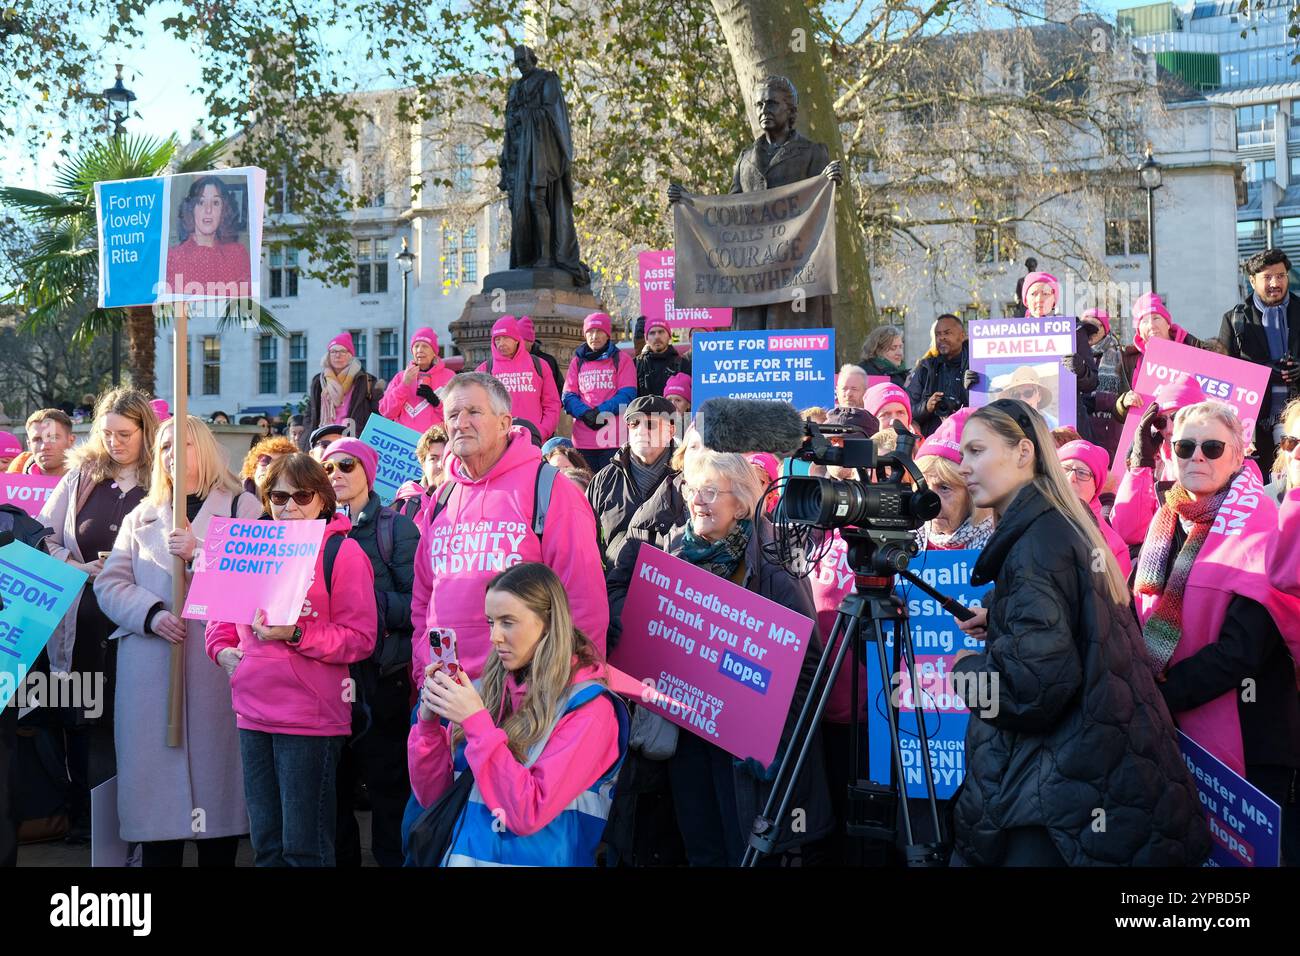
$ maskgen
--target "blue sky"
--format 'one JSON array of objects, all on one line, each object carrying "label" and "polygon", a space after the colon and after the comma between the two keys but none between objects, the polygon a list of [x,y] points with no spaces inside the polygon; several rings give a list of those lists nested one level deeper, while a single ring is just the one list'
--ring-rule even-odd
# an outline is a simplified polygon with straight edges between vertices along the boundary
[{"label": "blue sky", "polygon": [[[133,43],[132,48],[107,49],[103,63],[101,88],[111,86],[114,76],[113,63],[123,62],[126,86],[137,94],[134,113],[126,125],[129,133],[164,137],[176,133],[185,142],[193,128],[206,114],[202,98],[195,90],[200,81],[200,67],[187,44],[177,40],[161,28],[161,21],[170,13],[165,6],[155,11],[141,38]],[[52,178],[52,168],[58,157],[55,148],[35,158],[11,143],[0,146],[0,165],[5,183],[48,188]],[[1117,8],[1138,5],[1134,0],[1089,0],[1083,5],[1112,19]],[[1022,0],[1027,8],[1036,0]]]}]

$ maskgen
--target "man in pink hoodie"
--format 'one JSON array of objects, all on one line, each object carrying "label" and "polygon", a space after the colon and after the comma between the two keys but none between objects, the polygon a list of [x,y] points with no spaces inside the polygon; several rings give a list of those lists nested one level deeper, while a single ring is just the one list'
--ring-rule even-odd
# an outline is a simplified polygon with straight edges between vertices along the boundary
[{"label": "man in pink hoodie", "polygon": [[447,387],[444,404],[450,445],[443,460],[450,493],[444,500],[441,493],[427,507],[420,545],[416,555],[411,617],[414,627],[412,663],[414,683],[422,686],[425,666],[430,662],[429,633],[433,627],[455,630],[459,660],[472,679],[479,677],[490,650],[489,631],[483,612],[486,584],[496,573],[524,561],[539,561],[550,567],[562,581],[570,598],[575,624],[604,653],[609,614],[594,515],[578,486],[559,479],[552,484],[545,524],[540,539],[532,530],[541,454],[522,428],[511,428],[511,396],[499,380],[482,372],[459,374]]},{"label": "man in pink hoodie", "polygon": [[410,341],[410,348],[413,360],[402,373],[393,377],[380,402],[380,414],[393,421],[422,433],[444,420],[438,392],[455,374],[445,366],[440,356],[437,336],[433,329],[426,327],[415,330]]},{"label": "man in pink hoodie", "polygon": [[491,373],[504,385],[511,398],[511,412],[514,417],[526,419],[536,425],[543,441],[551,437],[559,423],[560,402],[553,378],[538,358],[530,354],[523,346],[523,335],[514,316],[506,315],[496,321],[492,329],[491,359],[479,365],[476,371]]},{"label": "man in pink hoodie", "polygon": [[581,451],[595,473],[609,463],[621,444],[618,426],[624,407],[637,396],[637,376],[634,358],[622,354],[612,339],[612,319],[604,312],[595,312],[586,317],[583,327],[585,342],[575,351],[566,376],[563,398],[564,409],[575,418],[573,437],[575,447]]}]

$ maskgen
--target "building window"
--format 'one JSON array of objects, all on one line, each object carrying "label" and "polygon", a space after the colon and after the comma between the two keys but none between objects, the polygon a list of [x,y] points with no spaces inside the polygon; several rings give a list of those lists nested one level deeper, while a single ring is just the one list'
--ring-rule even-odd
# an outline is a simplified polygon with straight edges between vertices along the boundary
[{"label": "building window", "polygon": [[[1010,264],[1016,260],[1017,246],[1015,227],[1013,222],[1003,224],[983,224],[975,226],[975,258],[977,263],[988,264],[1001,262]],[[1015,214],[1009,203],[1005,203],[993,218],[1000,219],[1009,219]]]},{"label": "building window", "polygon": [[1134,195],[1126,195],[1121,197],[1109,197],[1106,201],[1105,234],[1105,255],[1112,256],[1146,255],[1149,249],[1149,243],[1144,198]]},{"label": "building window", "polygon": [[472,283],[477,281],[478,251],[477,247],[476,228],[473,224],[464,230],[461,240],[461,281],[465,283]]},{"label": "building window", "polygon": [[220,395],[220,370],[221,354],[220,341],[217,336],[203,336],[202,340],[203,360],[203,395]]},{"label": "building window", "polygon": [[307,342],[305,333],[291,333],[290,338],[289,361],[289,392],[307,392],[308,385],[307,366]]},{"label": "building window", "polygon": [[359,361],[362,371],[368,371],[367,357],[368,353],[367,342],[367,330],[363,329],[349,329],[348,332],[351,336],[357,349],[355,357]]},{"label": "building window", "polygon": [[270,272],[270,290],[269,297],[274,298],[298,296],[299,258],[299,250],[291,249],[272,249],[269,254]]},{"label": "building window", "polygon": [[382,330],[378,333],[379,365],[379,377],[390,382],[398,374],[400,367],[400,347],[396,330]]},{"label": "building window", "polygon": [[260,335],[259,340],[259,394],[274,394],[278,392],[278,339],[272,335]]},{"label": "building window", "polygon": [[465,144],[458,144],[455,148],[455,159],[453,175],[453,188],[459,192],[468,192],[472,185],[472,152],[469,146]]},{"label": "building window", "polygon": [[266,186],[266,199],[268,211],[273,214],[280,215],[292,213],[294,197],[291,185],[288,181],[287,176],[281,175],[268,175]]},{"label": "building window", "polygon": [[990,308],[985,305],[981,305],[974,303],[968,303],[961,308],[960,316],[967,327],[973,321],[990,317]]},{"label": "building window", "polygon": [[1267,103],[1236,108],[1237,134],[1237,142],[1238,148],[1255,145],[1265,145],[1274,142],[1274,119],[1277,109],[1277,103]]},{"label": "building window", "polygon": [[386,198],[383,165],[377,150],[368,150],[362,155],[361,170],[361,189],[360,206],[374,208],[384,207]]},{"label": "building window", "polygon": [[1265,181],[1276,177],[1276,160],[1257,160],[1247,163],[1245,169],[1245,179],[1248,191],[1255,191],[1261,189]]},{"label": "building window", "polygon": [[384,293],[388,292],[388,240],[383,238],[357,240],[356,251],[357,273],[357,294]]},{"label": "building window", "polygon": [[458,272],[460,263],[459,252],[459,234],[444,226],[442,239],[443,243],[443,286],[456,285],[459,277]]}]

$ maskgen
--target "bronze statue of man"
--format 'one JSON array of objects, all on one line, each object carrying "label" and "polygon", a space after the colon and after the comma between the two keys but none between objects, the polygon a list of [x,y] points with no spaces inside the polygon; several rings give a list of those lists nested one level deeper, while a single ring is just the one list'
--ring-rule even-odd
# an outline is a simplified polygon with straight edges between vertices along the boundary
[{"label": "bronze statue of man", "polygon": [[[753,104],[762,131],[753,144],[742,151],[737,161],[730,193],[758,191],[801,181],[823,174],[838,184],[842,182],[842,164],[831,160],[827,146],[810,140],[796,130],[797,92],[789,79],[781,76],[768,76],[756,85]],[[831,323],[830,296],[814,296],[803,300],[736,309],[732,329],[743,330],[829,327]],[[680,201],[684,194],[681,185],[671,184],[668,190],[669,204]],[[804,311],[795,311],[800,304]]]},{"label": "bronze statue of man", "polygon": [[537,55],[527,46],[514,47],[514,64],[521,76],[511,84],[508,94],[499,188],[507,193],[512,220],[510,269],[559,269],[570,274],[578,287],[590,284],[589,269],[581,262],[573,215],[573,191],[571,177],[573,146],[568,113],[557,74],[538,67]]}]

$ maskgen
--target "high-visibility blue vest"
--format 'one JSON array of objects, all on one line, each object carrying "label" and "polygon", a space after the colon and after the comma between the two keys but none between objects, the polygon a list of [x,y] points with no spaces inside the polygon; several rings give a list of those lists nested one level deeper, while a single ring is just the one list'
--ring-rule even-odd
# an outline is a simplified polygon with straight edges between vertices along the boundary
[{"label": "high-visibility blue vest", "polygon": [[[593,866],[597,847],[603,834],[612,803],[615,781],[626,753],[630,722],[627,708],[621,699],[598,681],[584,681],[571,686],[557,719],[604,694],[613,704],[619,727],[618,757],[614,764],[586,790],[581,793],[549,824],[534,834],[522,836],[509,832],[485,804],[476,780],[455,830],[442,866]],[[539,759],[555,727],[554,723],[530,749],[524,765],[529,766]],[[463,741],[457,748],[453,768],[457,777],[468,767]]]}]

